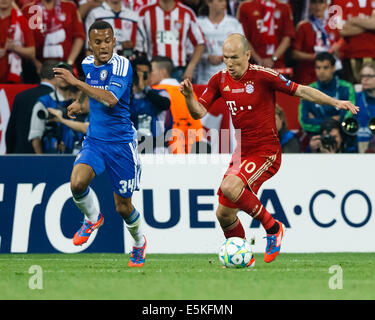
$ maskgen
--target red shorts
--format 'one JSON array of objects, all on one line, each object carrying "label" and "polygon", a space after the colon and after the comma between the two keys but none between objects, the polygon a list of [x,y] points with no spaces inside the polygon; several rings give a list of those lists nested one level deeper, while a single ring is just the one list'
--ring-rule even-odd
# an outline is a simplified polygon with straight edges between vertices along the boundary
[{"label": "red shorts", "polygon": [[[273,153],[265,152],[261,152],[250,155],[246,155],[238,153],[234,153],[229,166],[222,180],[224,180],[226,176],[231,174],[240,177],[246,186],[256,194],[263,183],[276,174],[280,167],[281,163],[281,149]],[[227,207],[233,208],[237,208],[237,205],[227,198],[225,197],[220,188],[217,193],[219,196],[219,203]]]}]

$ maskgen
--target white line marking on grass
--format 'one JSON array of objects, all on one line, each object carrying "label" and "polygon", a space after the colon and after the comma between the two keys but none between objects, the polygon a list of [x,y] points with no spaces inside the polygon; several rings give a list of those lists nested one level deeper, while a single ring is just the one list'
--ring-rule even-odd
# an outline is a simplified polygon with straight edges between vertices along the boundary
[{"label": "white line marking on grass", "polygon": [[[51,261],[119,261],[123,259],[121,258],[117,259],[107,258],[47,258],[40,257],[36,258],[0,258],[0,261],[32,261],[36,260]],[[170,262],[173,261],[181,261],[183,260],[179,258],[173,259],[167,258],[169,259],[159,258],[151,258],[147,259],[146,257],[146,261]],[[194,259],[184,259],[184,262],[189,261],[197,261]],[[128,255],[124,255],[124,259],[128,259]]]}]

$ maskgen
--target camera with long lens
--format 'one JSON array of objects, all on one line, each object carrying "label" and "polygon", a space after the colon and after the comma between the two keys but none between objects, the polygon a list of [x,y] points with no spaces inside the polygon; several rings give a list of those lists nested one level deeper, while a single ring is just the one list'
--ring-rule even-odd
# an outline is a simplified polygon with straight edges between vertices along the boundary
[{"label": "camera with long lens", "polygon": [[[133,71],[133,85],[138,86],[139,84],[139,78],[137,70],[137,65],[147,65],[151,68],[150,62],[145,54],[137,51],[135,51],[134,54],[135,58],[131,60],[131,63]],[[148,79],[149,77],[149,73],[144,71],[142,77],[144,81]]]},{"label": "camera with long lens", "polygon": [[328,149],[335,148],[337,146],[337,142],[334,136],[332,136],[329,134],[325,134],[321,136],[321,143],[323,147],[323,148]]},{"label": "camera with long lens", "polygon": [[[133,73],[133,84],[136,86],[140,85],[139,84],[139,79],[138,74],[135,70]],[[147,80],[148,78],[148,72],[143,72],[143,80]]]},{"label": "camera with long lens", "polygon": [[[355,136],[358,132],[360,125],[359,127],[359,123],[357,119],[353,117],[350,117],[342,121],[341,125],[344,133],[351,136]],[[368,128],[373,136],[374,134],[375,136],[375,117],[369,120]]]},{"label": "camera with long lens", "polygon": [[[62,141],[63,137],[63,133],[62,126],[58,124],[59,123],[52,121],[48,121],[54,118],[55,116],[50,113],[46,109],[42,109],[37,112],[37,117],[40,119],[45,121],[46,125],[44,135],[43,137],[48,139],[55,138],[58,142],[58,143]],[[68,120],[67,109],[57,105],[57,109],[62,111],[62,117]]]},{"label": "camera with long lens", "polygon": [[[46,120],[47,121],[53,119],[55,116],[52,114],[47,111],[49,110],[43,109],[42,109],[37,112],[37,117],[42,120]],[[67,110],[66,108],[63,108],[59,106],[57,109],[62,111],[62,117],[66,119],[68,119]]]}]

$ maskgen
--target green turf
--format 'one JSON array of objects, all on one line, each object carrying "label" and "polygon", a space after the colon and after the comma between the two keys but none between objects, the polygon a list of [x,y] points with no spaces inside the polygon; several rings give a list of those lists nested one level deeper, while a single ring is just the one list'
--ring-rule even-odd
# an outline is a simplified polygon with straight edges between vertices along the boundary
[{"label": "green turf", "polygon": [[[280,254],[276,261],[270,264],[264,264],[262,254],[256,254],[256,267],[247,269],[222,269],[216,255],[190,254],[148,254],[144,268],[127,268],[128,255],[116,254],[0,254],[0,299],[134,299],[138,300],[159,299],[210,299],[247,299],[375,299],[375,253],[321,253],[319,254]],[[43,289],[29,289],[29,279],[34,275],[29,273],[29,268],[35,264],[43,269]],[[334,290],[329,287],[329,280],[334,274],[329,274],[329,268],[333,265],[341,266],[343,273],[343,288]]]}]

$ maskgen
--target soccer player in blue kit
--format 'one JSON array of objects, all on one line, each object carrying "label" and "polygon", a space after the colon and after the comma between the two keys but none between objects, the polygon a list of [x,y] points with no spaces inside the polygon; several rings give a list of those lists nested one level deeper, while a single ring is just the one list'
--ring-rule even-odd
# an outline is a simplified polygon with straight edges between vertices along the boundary
[{"label": "soccer player in blue kit", "polygon": [[103,224],[104,218],[94,204],[94,197],[90,184],[94,177],[106,170],[112,183],[116,210],[125,221],[127,228],[135,241],[128,266],[133,267],[142,267],[145,261],[146,239],[142,231],[140,215],[132,203],[132,193],[139,188],[141,168],[137,151],[136,132],[130,119],[130,98],[132,87],[132,76],[133,72],[129,60],[113,52],[116,41],[111,25],[104,21],[95,21],[89,29],[89,45],[93,53],[82,61],[82,68],[85,74],[86,82],[81,81],[76,78],[67,70],[60,68],[54,68],[55,76],[63,79],[81,91],[80,97],[68,107],[68,115],[73,118],[78,114],[90,111],[90,121],[87,133],[82,149],[76,158],[71,176],[71,189],[74,201],[78,207],[85,215],[84,223],[74,236],[73,241],[74,245],[81,245],[88,240],[92,232]]}]

